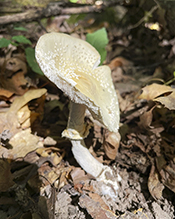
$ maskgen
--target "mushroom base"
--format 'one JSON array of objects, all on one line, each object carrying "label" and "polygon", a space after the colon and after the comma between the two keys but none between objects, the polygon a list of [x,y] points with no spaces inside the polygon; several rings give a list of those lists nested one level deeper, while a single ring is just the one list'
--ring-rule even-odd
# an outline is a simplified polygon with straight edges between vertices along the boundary
[{"label": "mushroom base", "polygon": [[117,174],[117,176],[110,167],[104,165],[95,159],[90,153],[88,149],[87,149],[83,140],[71,140],[72,146],[72,151],[75,158],[81,167],[88,173],[95,177],[99,183],[101,188],[101,192],[103,195],[107,195],[114,199],[117,197],[118,193],[117,191],[119,187],[118,184],[119,181],[121,181],[121,177]]}]

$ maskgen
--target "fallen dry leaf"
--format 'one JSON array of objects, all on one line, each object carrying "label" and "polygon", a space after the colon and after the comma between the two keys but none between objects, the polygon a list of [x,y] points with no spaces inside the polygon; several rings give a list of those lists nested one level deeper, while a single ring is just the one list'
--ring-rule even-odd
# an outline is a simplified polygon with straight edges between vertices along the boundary
[{"label": "fallen dry leaf", "polygon": [[155,107],[156,106],[152,107],[149,111],[144,112],[140,117],[140,122],[138,124],[139,126],[146,129],[149,128],[149,129],[154,127],[151,126],[151,125],[153,117],[153,116],[152,112]]},{"label": "fallen dry leaf", "polygon": [[32,89],[26,92],[24,95],[17,98],[15,100],[11,106],[9,112],[10,110],[10,112],[15,110],[17,111],[22,107],[28,103],[30,101],[38,98],[45,94],[48,91],[44,88],[40,89]]},{"label": "fallen dry leaf", "polygon": [[88,192],[89,197],[93,199],[95,202],[99,202],[102,208],[108,210],[110,210],[109,206],[107,205],[99,194],[90,192],[89,194]]},{"label": "fallen dry leaf", "polygon": [[13,95],[13,92],[6,90],[2,88],[0,88],[0,99],[7,100]]},{"label": "fallen dry leaf", "polygon": [[175,89],[172,89],[172,93],[164,97],[159,97],[154,99],[154,101],[160,102],[160,103],[170,110],[175,110]]},{"label": "fallen dry leaf", "polygon": [[133,66],[133,63],[132,62],[128,60],[123,57],[117,57],[113,59],[108,65],[111,69],[112,70],[116,68],[117,67],[128,67],[131,66],[129,67]]},{"label": "fallen dry leaf", "polygon": [[13,180],[13,176],[11,172],[11,167],[7,160],[3,159],[1,159],[0,162],[0,192],[4,192],[8,190],[9,188],[15,184]]},{"label": "fallen dry leaf", "polygon": [[158,171],[156,169],[154,165],[152,165],[148,181],[148,188],[150,193],[155,200],[157,200],[161,199],[162,195],[162,192],[164,188],[163,184],[160,182],[159,177]]},{"label": "fallen dry leaf", "polygon": [[105,153],[109,159],[114,160],[116,157],[118,150],[121,137],[119,133],[116,133],[110,132],[106,130],[105,134],[104,135],[103,148],[104,146]]},{"label": "fallen dry leaf", "polygon": [[30,121],[31,111],[30,111],[28,106],[26,105],[25,105],[20,109],[18,110],[17,115],[18,121],[22,129],[24,129],[29,128],[31,124]]},{"label": "fallen dry leaf", "polygon": [[58,189],[61,189],[63,187],[67,184],[68,184],[68,180],[69,178],[70,172],[72,169],[72,167],[62,167],[60,171],[59,169],[60,175],[58,187]]},{"label": "fallen dry leaf", "polygon": [[52,138],[49,136],[47,136],[44,140],[44,145],[50,146],[53,145],[53,146],[57,144],[57,141],[56,141]]},{"label": "fallen dry leaf", "polygon": [[121,95],[120,92],[116,91],[117,92],[118,100],[120,108],[121,113],[122,112],[129,111],[131,107],[131,110],[133,108],[132,104],[130,100],[128,100],[127,95],[124,99]]},{"label": "fallen dry leaf", "polygon": [[108,65],[110,68],[112,72],[112,74],[111,74],[113,82],[116,83],[117,81],[116,87],[118,84],[118,82],[120,82],[124,80],[125,80],[125,81],[129,79],[130,80],[134,79],[129,76],[123,73],[129,72],[127,71],[133,67],[133,63],[130,61],[122,57],[117,57],[113,59]]},{"label": "fallen dry leaf", "polygon": [[84,194],[79,198],[79,203],[81,207],[86,209],[93,219],[117,219],[117,217],[112,211],[104,209],[98,201],[97,202],[93,200],[93,199],[88,196]]},{"label": "fallen dry leaf", "polygon": [[38,187],[39,189],[39,183],[40,185],[38,174],[37,172],[38,168],[36,164],[34,163],[30,163],[23,161],[23,158],[19,158],[12,161],[11,166],[11,170],[13,174],[13,179],[18,185],[21,184],[26,183],[35,178],[35,188]]},{"label": "fallen dry leaf", "polygon": [[47,147],[49,148],[41,147],[43,148],[38,148],[36,151],[36,153],[43,157],[47,157],[49,159],[53,166],[57,166],[61,161],[64,157],[65,153],[66,152],[58,148],[54,147]]},{"label": "fallen dry leaf", "polygon": [[54,168],[51,168],[50,172],[47,172],[49,173],[44,175],[47,179],[51,185],[60,177],[55,171]]},{"label": "fallen dry leaf", "polygon": [[78,167],[76,168],[74,168],[70,173],[70,175],[73,181],[75,188],[76,186],[76,185],[83,181],[87,180],[88,179],[89,179],[87,175],[86,175],[84,170],[81,169],[83,168]]},{"label": "fallen dry leaf", "polygon": [[163,156],[161,156],[156,158],[156,162],[159,173],[160,174],[162,183],[171,190],[175,193],[175,156],[174,159],[170,160],[167,162]]},{"label": "fallen dry leaf", "polygon": [[23,157],[28,153],[38,148],[43,146],[42,138],[32,134],[31,133],[30,127],[29,129],[23,130],[17,133],[10,139],[9,144],[11,145],[12,149],[7,149],[9,154],[13,155],[14,158],[21,157]]},{"label": "fallen dry leaf", "polygon": [[[42,187],[44,188],[45,186],[54,184],[56,181],[56,180],[60,178],[61,172],[61,170],[58,174],[57,167],[52,167],[54,166],[50,165],[51,161],[50,163],[50,158],[43,158],[43,157],[39,159],[38,163],[40,167],[39,166],[38,172],[41,177],[42,175],[41,179],[43,183]],[[62,169],[61,166],[58,166],[58,168]]]},{"label": "fallen dry leaf", "polygon": [[28,89],[28,86],[27,88],[28,83],[24,76],[27,72],[27,67],[25,62],[18,58],[12,57],[5,61],[1,69],[0,76],[0,83],[1,87],[14,93],[19,95],[23,95]]},{"label": "fallen dry leaf", "polygon": [[[32,100],[40,97],[46,93],[46,89],[34,89],[28,91],[22,96],[16,98],[8,111],[4,113],[5,112],[0,113],[0,133],[4,131],[5,130],[9,130],[12,135],[16,134],[18,132],[22,129],[21,124],[22,121],[27,121],[26,113],[26,109],[25,105]],[[29,111],[27,111],[27,116],[29,116]],[[30,124],[27,124],[27,128],[29,125]],[[26,127],[26,124],[23,126]],[[22,109],[23,107],[23,111]]]},{"label": "fallen dry leaf", "polygon": [[[155,101],[160,103],[170,110],[175,110],[175,89],[170,87],[170,86],[163,85],[157,84],[153,83],[155,84],[152,84],[143,88],[142,91],[143,91],[141,95],[140,94],[139,99],[143,99]],[[165,96],[160,96],[163,95]]]},{"label": "fallen dry leaf", "polygon": [[162,85],[154,83],[152,84],[147,86],[143,88],[142,89],[142,93],[139,97],[139,99],[153,100],[157,97],[159,96],[173,91],[173,90],[170,86]]}]

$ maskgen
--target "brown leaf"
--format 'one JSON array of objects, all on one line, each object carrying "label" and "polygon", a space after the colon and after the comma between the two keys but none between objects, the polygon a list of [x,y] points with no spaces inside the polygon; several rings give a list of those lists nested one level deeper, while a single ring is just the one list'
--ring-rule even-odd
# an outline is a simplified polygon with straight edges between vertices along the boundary
[{"label": "brown leaf", "polygon": [[56,145],[57,142],[52,138],[49,136],[47,136],[44,140],[44,145],[51,146],[52,145]]},{"label": "brown leaf", "polygon": [[43,187],[49,185],[47,184],[51,184],[55,183],[57,187],[61,188],[62,187],[66,184],[67,184],[67,181],[70,170],[71,172],[71,167],[65,167],[65,165],[63,162],[56,166],[52,166],[49,164],[52,164],[52,159],[49,157],[40,157],[38,161],[37,160],[37,164],[40,168],[38,170],[39,175],[44,177],[41,178],[41,179],[43,183]]},{"label": "brown leaf", "polygon": [[142,89],[142,93],[139,97],[139,99],[153,100],[157,97],[159,96],[173,91],[173,90],[170,86],[162,85],[154,83],[152,84],[147,86]]},{"label": "brown leaf", "polygon": [[10,187],[14,185],[13,176],[12,176],[10,164],[9,165],[8,161],[4,160],[1,159],[0,162],[0,192],[4,192],[8,190]]},{"label": "brown leaf", "polygon": [[5,61],[2,67],[0,74],[0,83],[1,87],[14,93],[19,95],[23,95],[28,89],[27,86],[28,82],[26,80],[24,76],[27,72],[27,67],[25,62],[18,58],[12,57]]},{"label": "brown leaf", "polygon": [[34,99],[36,99],[40,97],[46,93],[47,91],[47,90],[43,88],[41,89],[32,89],[26,92],[23,96],[16,98],[12,105],[11,106],[10,111],[15,111],[13,110],[17,111],[18,110],[25,105],[30,101]]},{"label": "brown leaf", "polygon": [[27,122],[24,124],[24,128],[29,127],[29,125],[27,119],[31,117],[29,117],[30,114],[27,108],[25,107],[28,102],[32,100],[40,97],[46,93],[46,89],[33,89],[35,90],[30,90],[26,92],[23,96],[17,97],[12,104],[10,108],[7,112],[4,113],[0,113],[0,132],[2,132],[5,130],[9,130],[12,135],[13,135],[20,131],[22,121],[23,122]]},{"label": "brown leaf", "polygon": [[156,163],[160,174],[161,176],[161,180],[163,184],[175,193],[175,156],[174,159],[168,161],[168,164],[165,160],[163,156],[156,158]]},{"label": "brown leaf", "polygon": [[[127,81],[135,80],[129,75],[128,69],[129,70],[133,67],[133,63],[122,57],[117,57],[113,59],[108,65],[110,68],[112,72],[111,76],[116,88],[122,93],[126,88],[127,87],[127,89],[129,84],[130,88],[133,86]],[[124,81],[124,83],[120,83],[122,81]],[[128,72],[128,74],[124,74],[127,72]],[[127,82],[127,86],[126,85]],[[121,85],[123,84],[123,86]]]},{"label": "brown leaf", "polygon": [[4,100],[8,100],[13,94],[13,92],[6,90],[2,88],[0,88],[0,98]]},{"label": "brown leaf", "polygon": [[116,93],[117,91],[118,100],[120,108],[120,111],[123,112],[129,111],[131,107],[131,111],[133,108],[133,106],[129,99],[128,99],[126,95],[125,98],[122,97],[120,93],[120,91],[119,93],[117,89]]},{"label": "brown leaf", "polygon": [[31,123],[30,122],[31,111],[29,109],[27,105],[25,105],[20,109],[18,110],[17,115],[18,121],[22,129],[26,129],[30,127]]},{"label": "brown leaf", "polygon": [[50,171],[50,173],[49,171],[47,175],[45,175],[45,176],[52,185],[59,177],[59,176],[54,170],[54,169],[53,167]]},{"label": "brown leaf", "polygon": [[119,133],[116,133],[110,132],[106,130],[106,132],[104,136],[103,146],[106,154],[109,159],[114,160],[117,154],[119,146],[120,140],[121,137]]},{"label": "brown leaf", "polygon": [[93,219],[117,219],[117,217],[112,211],[104,209],[99,202],[97,202],[92,199],[88,196],[84,194],[79,198],[79,203],[82,208],[86,208],[86,209]]},{"label": "brown leaf", "polygon": [[59,183],[58,187],[59,189],[66,185],[67,183],[68,185],[68,179],[70,179],[69,175],[70,177],[70,172],[72,171],[72,167],[68,166],[69,167],[66,167],[62,165],[60,165],[58,169],[57,167],[58,171],[55,173],[59,172],[60,174]]},{"label": "brown leaf", "polygon": [[[155,84],[152,84],[143,88],[142,90],[142,94],[139,96],[139,100],[140,99],[152,100],[158,102],[162,104],[167,108],[170,110],[175,110],[175,89],[174,89],[169,86],[157,84],[153,83]],[[165,96],[160,96],[163,95]]]},{"label": "brown leaf", "polygon": [[156,101],[157,101],[164,105],[164,106],[170,110],[175,110],[175,89],[172,89],[173,92],[171,94],[164,97],[159,97],[153,100]]},{"label": "brown leaf", "polygon": [[41,138],[35,135],[31,134],[31,130],[29,129],[25,129],[27,130],[22,130],[22,131],[17,133],[10,139],[9,143],[13,148],[8,150],[8,153],[13,155],[15,159],[16,158],[19,157],[23,157],[28,153],[34,150],[39,147],[42,147],[43,145]]},{"label": "brown leaf", "polygon": [[156,166],[152,165],[148,181],[148,188],[153,198],[157,200],[157,199],[161,199],[162,195],[162,192],[164,188],[163,184],[160,182],[158,172],[155,167]]},{"label": "brown leaf", "polygon": [[153,116],[152,112],[155,107],[156,106],[152,107],[149,111],[143,113],[140,117],[140,122],[138,124],[139,126],[145,128],[145,129],[150,128],[154,128],[152,127],[151,126],[152,121],[153,117]]},{"label": "brown leaf", "polygon": [[84,170],[81,169],[83,168],[76,167],[78,168],[74,168],[71,172],[70,174],[73,181],[74,185],[78,184],[82,181],[84,181],[88,179],[88,176],[86,175]]},{"label": "brown leaf", "polygon": [[101,196],[96,193],[89,192],[91,193],[88,194],[90,198],[92,198],[95,202],[99,202],[102,208],[106,210],[110,210],[109,207],[104,201],[101,197]]},{"label": "brown leaf", "polygon": [[38,173],[41,177],[42,175],[41,179],[43,184],[42,187],[44,187],[55,182],[55,180],[61,175],[57,174],[56,173],[53,169],[54,168],[50,166],[49,163],[46,163],[47,161],[46,157],[43,162],[43,159],[40,158],[39,162],[40,164],[40,168],[38,169]]},{"label": "brown leaf", "polygon": [[48,158],[50,162],[51,162],[53,166],[57,166],[61,161],[63,158],[65,154],[65,151],[61,151],[61,149],[54,147],[47,147],[49,148],[41,147],[43,148],[38,148],[36,151],[36,153],[43,157],[44,157]]},{"label": "brown leaf", "polygon": [[117,57],[113,59],[108,65],[111,69],[112,70],[116,68],[117,67],[121,67],[126,66],[124,67],[129,66],[133,66],[133,63],[130,61],[122,57]]}]

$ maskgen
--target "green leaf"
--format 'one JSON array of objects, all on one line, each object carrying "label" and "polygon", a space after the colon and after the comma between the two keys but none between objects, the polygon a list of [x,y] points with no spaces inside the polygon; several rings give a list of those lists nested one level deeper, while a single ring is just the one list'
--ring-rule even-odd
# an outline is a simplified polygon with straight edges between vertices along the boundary
[{"label": "green leaf", "polygon": [[17,47],[18,45],[19,47],[19,44],[15,42],[11,42],[12,45]]},{"label": "green leaf", "polygon": [[79,22],[77,21],[84,20],[87,15],[85,14],[73,14],[65,21],[69,24],[74,24]]},{"label": "green leaf", "polygon": [[29,65],[33,71],[41,75],[44,75],[39,66],[35,58],[35,50],[33,48],[29,47],[25,49],[26,58]]},{"label": "green leaf", "polygon": [[101,63],[100,63],[101,65],[106,58],[107,53],[105,48],[108,43],[108,39],[106,29],[104,28],[102,28],[98,30],[93,33],[90,33],[86,35],[86,41],[90,43],[93,47],[95,47],[97,51],[98,51],[101,56]]},{"label": "green leaf", "polygon": [[13,40],[19,43],[27,44],[31,45],[32,44],[31,41],[24,36],[23,35],[19,35],[17,36],[13,36],[12,39]]},{"label": "green leaf", "polygon": [[1,38],[0,41],[0,48],[2,48],[7,47],[10,43],[11,45],[11,40],[9,40],[5,38]]},{"label": "green leaf", "polygon": [[75,3],[79,0],[68,0],[72,3]]},{"label": "green leaf", "polygon": [[27,31],[27,29],[23,27],[14,27],[14,30],[23,31]]}]

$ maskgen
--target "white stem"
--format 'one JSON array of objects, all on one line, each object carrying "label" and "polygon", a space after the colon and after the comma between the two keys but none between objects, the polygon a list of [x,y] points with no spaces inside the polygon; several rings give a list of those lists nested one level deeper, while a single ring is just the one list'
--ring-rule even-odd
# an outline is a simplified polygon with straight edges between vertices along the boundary
[{"label": "white stem", "polygon": [[78,163],[87,173],[91,174],[95,178],[99,176],[103,170],[103,165],[94,158],[86,147],[83,138],[87,136],[89,129],[89,128],[84,122],[84,116],[86,108],[84,105],[71,102],[70,105],[70,109],[68,123],[67,128],[62,134],[62,136],[69,138],[72,144],[72,151],[74,156]]},{"label": "white stem", "polygon": [[72,151],[75,158],[79,164],[86,172],[90,174],[94,177],[96,178],[100,175],[103,170],[103,164],[102,164],[94,158],[86,147],[84,141],[82,140],[71,140],[72,146]]},{"label": "white stem", "polygon": [[86,107],[85,105],[72,102],[71,100],[70,102],[70,106],[69,117],[68,122],[67,129],[75,129],[79,132],[81,132],[84,128],[84,119]]},{"label": "white stem", "polygon": [[89,134],[89,130],[90,126],[86,123],[84,122],[84,118],[86,107],[85,105],[72,102],[70,102],[70,109],[68,123],[67,127],[62,133],[62,137],[65,137],[69,139],[84,139]]},{"label": "white stem", "polygon": [[83,138],[87,136],[89,128],[88,127],[84,122],[84,116],[86,108],[84,105],[79,104],[71,102],[69,117],[68,125],[66,130],[63,131],[62,136],[69,138],[72,144],[72,151],[75,158],[80,166],[88,173],[95,177],[97,181],[101,182],[101,190],[102,194],[107,195],[108,195],[114,199],[117,197],[118,183],[121,179],[121,177],[120,176],[116,177],[114,176],[113,171],[110,167],[104,165],[98,161],[94,158],[86,147]]}]

